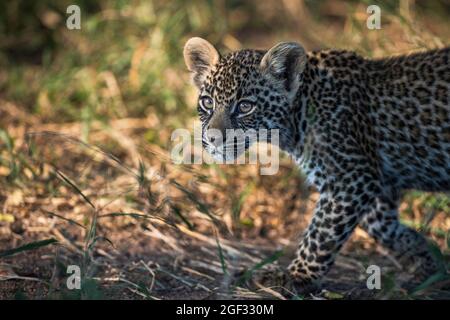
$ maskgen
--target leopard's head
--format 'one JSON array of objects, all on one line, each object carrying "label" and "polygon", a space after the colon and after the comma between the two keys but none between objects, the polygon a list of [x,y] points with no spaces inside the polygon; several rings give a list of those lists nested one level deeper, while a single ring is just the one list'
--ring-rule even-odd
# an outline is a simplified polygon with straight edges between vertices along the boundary
[{"label": "leopard's head", "polygon": [[234,159],[248,148],[262,130],[279,129],[280,143],[289,138],[285,133],[291,131],[289,120],[292,116],[293,107],[307,58],[304,49],[299,44],[291,42],[279,43],[268,51],[250,50],[240,50],[223,56],[206,40],[196,37],[187,41],[184,48],[184,58],[187,66],[192,75],[193,82],[199,91],[198,110],[203,129],[202,138],[204,148],[217,159]]}]

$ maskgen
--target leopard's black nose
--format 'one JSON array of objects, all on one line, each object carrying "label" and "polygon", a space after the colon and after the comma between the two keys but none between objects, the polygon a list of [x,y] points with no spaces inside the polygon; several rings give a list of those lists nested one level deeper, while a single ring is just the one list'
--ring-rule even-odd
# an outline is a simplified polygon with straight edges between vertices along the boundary
[{"label": "leopard's black nose", "polygon": [[211,129],[211,128],[207,130],[206,135],[207,142],[216,147],[219,147],[223,143],[222,139],[223,140],[222,132],[220,130],[216,129]]}]

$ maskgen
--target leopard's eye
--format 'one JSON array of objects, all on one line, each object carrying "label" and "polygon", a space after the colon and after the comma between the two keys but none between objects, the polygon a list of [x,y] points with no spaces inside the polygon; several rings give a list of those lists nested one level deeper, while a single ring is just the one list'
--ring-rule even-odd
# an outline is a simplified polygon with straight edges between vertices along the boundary
[{"label": "leopard's eye", "polygon": [[213,99],[211,97],[207,96],[201,96],[199,100],[200,105],[204,110],[209,112],[213,107],[214,103]]},{"label": "leopard's eye", "polygon": [[248,101],[240,101],[238,105],[238,112],[241,114],[246,114],[250,113],[253,109],[254,108],[254,104],[252,102]]}]

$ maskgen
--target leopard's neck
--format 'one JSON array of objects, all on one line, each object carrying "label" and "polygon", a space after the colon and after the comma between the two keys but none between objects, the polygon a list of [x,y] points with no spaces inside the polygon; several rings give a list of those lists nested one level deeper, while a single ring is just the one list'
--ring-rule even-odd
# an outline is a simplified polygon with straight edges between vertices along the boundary
[{"label": "leopard's neck", "polygon": [[[308,150],[314,139],[314,123],[317,119],[317,108],[323,103],[320,99],[320,93],[319,86],[326,87],[328,82],[333,81],[328,73],[322,71],[316,66],[312,64],[307,64],[299,85],[296,96],[291,106],[291,110],[290,117],[286,119],[285,125],[284,134],[280,136],[280,145],[281,149],[289,154],[299,164],[308,160]],[[333,100],[331,94],[327,94],[330,102]]]}]

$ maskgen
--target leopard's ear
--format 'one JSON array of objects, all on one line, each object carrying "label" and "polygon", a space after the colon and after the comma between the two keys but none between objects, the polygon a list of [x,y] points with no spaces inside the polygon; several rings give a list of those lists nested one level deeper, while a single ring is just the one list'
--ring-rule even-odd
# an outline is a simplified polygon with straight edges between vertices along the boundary
[{"label": "leopard's ear", "polygon": [[303,47],[297,43],[293,42],[282,42],[271,48],[264,56],[261,61],[260,66],[262,72],[276,82],[282,84],[288,93],[297,91],[299,83],[300,76],[304,69],[307,59],[306,53]]},{"label": "leopard's ear", "polygon": [[192,78],[195,85],[200,88],[206,77],[208,73],[214,65],[218,63],[220,56],[217,50],[207,41],[203,39],[198,37],[194,37],[187,41],[184,47],[184,59],[188,69],[192,74]]}]

